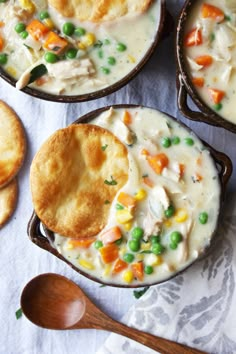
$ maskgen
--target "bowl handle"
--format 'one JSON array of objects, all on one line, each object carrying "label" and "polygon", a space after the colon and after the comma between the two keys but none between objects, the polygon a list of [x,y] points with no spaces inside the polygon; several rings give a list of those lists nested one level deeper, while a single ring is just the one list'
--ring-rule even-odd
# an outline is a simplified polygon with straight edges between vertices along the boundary
[{"label": "bowl handle", "polygon": [[54,254],[54,249],[51,245],[47,237],[43,235],[40,229],[40,223],[42,223],[34,211],[29,222],[27,230],[28,236],[32,242],[41,248],[49,252],[53,252]]},{"label": "bowl handle", "polygon": [[210,116],[198,111],[194,111],[190,109],[187,102],[188,96],[186,88],[182,78],[182,76],[178,71],[177,73],[177,78],[176,76],[177,81],[177,85],[178,97],[177,96],[178,105],[179,109],[184,116],[193,121],[202,122],[206,123],[210,125],[218,127],[222,127],[221,125],[217,124],[215,120],[210,117]]}]

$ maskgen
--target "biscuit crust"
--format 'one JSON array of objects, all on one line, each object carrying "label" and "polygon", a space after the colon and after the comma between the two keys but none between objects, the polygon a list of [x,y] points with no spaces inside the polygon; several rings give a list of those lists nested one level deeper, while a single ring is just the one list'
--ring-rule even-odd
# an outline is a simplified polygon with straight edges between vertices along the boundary
[{"label": "biscuit crust", "polygon": [[118,18],[122,17],[126,15],[133,15],[142,13],[146,11],[154,0],[72,0],[68,1],[64,0],[48,0],[49,4],[53,7],[62,15],[66,17],[74,17],[81,21],[101,22],[114,20]]},{"label": "biscuit crust", "polygon": [[33,204],[36,213],[43,223],[51,230],[65,237],[80,238],[92,237],[100,232],[106,224],[109,214],[110,206],[117,192],[128,181],[128,153],[126,147],[109,131],[91,124],[74,124],[64,129],[58,130],[44,143],[34,158],[30,170],[30,181]]},{"label": "biscuit crust", "polygon": [[20,120],[14,111],[4,102],[0,100],[0,188],[8,184],[16,175],[21,167],[24,160],[25,155],[26,151],[26,139],[24,129],[22,124]]},{"label": "biscuit crust", "polygon": [[12,215],[16,207],[18,198],[18,187],[17,178],[14,178],[8,185],[0,189],[0,228],[2,228]]}]

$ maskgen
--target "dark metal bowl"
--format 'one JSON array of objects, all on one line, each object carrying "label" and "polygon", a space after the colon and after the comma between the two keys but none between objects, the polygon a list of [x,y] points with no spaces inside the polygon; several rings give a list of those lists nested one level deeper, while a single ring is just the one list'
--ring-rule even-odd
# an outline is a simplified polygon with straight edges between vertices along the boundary
[{"label": "dark metal bowl", "polygon": [[[97,282],[103,284],[115,287],[126,288],[135,288],[157,284],[168,280],[183,271],[183,270],[162,281],[159,281],[152,284],[146,283],[130,285],[126,285],[111,283],[104,282],[97,278],[77,268],[61,255],[53,246],[54,236],[53,232],[48,229],[43,225],[38,217],[34,211],[28,225],[28,236],[31,241],[41,248],[51,253],[57,257],[62,260],[70,266],[77,272],[92,280]],[[220,210],[221,212],[223,199],[225,193],[225,189],[232,172],[232,164],[230,158],[222,152],[218,152],[209,145],[203,141],[203,143],[210,152],[211,155],[219,172],[219,178],[221,186],[221,200]],[[111,105],[107,107],[99,108],[83,116],[72,123],[72,124],[89,123],[100,114],[105,111],[110,109]],[[213,233],[211,240],[211,244],[205,249],[203,254],[198,259],[205,256],[213,242],[217,229],[217,224],[215,230]],[[118,108],[131,108],[140,107],[137,105],[114,105],[111,107]],[[180,124],[187,130],[191,133],[191,130],[181,122],[177,122]],[[185,270],[192,264],[197,260],[194,260],[190,265],[186,266]],[[44,234],[41,230],[40,226],[43,226]],[[171,117],[173,120],[177,120],[175,118]],[[218,218],[219,221],[219,215]]]},{"label": "dark metal bowl", "polygon": [[[65,103],[82,102],[100,98],[108,95],[116,91],[127,84],[130,81],[140,72],[143,67],[148,61],[155,50],[159,42],[172,31],[173,27],[173,20],[169,13],[167,12],[166,7],[165,0],[160,0],[160,19],[158,24],[157,22],[156,33],[154,39],[146,53],[139,63],[124,77],[118,81],[111,85],[103,89],[89,93],[78,95],[58,95],[47,93],[30,87],[26,87],[20,91],[22,91],[34,97],[45,100]],[[10,84],[15,87],[16,82],[17,81],[4,71],[4,70],[0,65],[0,77],[1,77]]]},{"label": "dark metal bowl", "polygon": [[[213,126],[222,127],[236,134],[236,124],[228,121],[222,117],[210,108],[199,96],[192,82],[186,66],[186,59],[184,53],[184,42],[185,26],[188,19],[195,4],[196,4],[196,0],[187,0],[184,5],[180,14],[177,25],[176,34],[176,47],[177,75],[178,104],[178,106],[182,114],[187,118],[194,121],[203,122]],[[196,105],[200,110],[200,112],[192,110],[189,106],[187,100],[189,95]]]}]

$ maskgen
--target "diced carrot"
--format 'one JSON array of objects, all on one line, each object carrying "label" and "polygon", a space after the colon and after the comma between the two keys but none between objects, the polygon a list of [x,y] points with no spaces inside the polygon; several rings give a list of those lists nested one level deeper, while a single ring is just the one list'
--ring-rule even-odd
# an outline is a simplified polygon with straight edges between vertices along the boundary
[{"label": "diced carrot", "polygon": [[200,166],[202,165],[202,156],[201,155],[196,159],[196,163],[199,167]]},{"label": "diced carrot", "polygon": [[186,45],[184,46],[197,46],[202,44],[202,34],[201,29],[195,28],[192,30],[186,35],[184,44]]},{"label": "diced carrot", "polygon": [[48,80],[44,77],[39,77],[39,78],[35,80],[35,82],[37,86],[41,86],[45,84],[47,81]]},{"label": "diced carrot", "polygon": [[117,201],[124,206],[128,208],[133,208],[135,207],[137,202],[135,198],[132,196],[124,192],[120,192],[117,198]]},{"label": "diced carrot", "polygon": [[27,25],[26,29],[32,37],[36,40],[42,40],[44,36],[48,33],[49,29],[48,27],[43,24],[43,23],[36,19],[34,19]]},{"label": "diced carrot", "polygon": [[111,271],[115,274],[119,273],[120,272],[128,267],[128,264],[122,260],[121,259],[117,259],[114,265],[113,271]]},{"label": "diced carrot", "polygon": [[201,14],[202,18],[210,18],[216,20],[218,24],[219,23],[223,21],[225,17],[224,12],[219,8],[215,6],[205,3],[202,6],[201,10]]},{"label": "diced carrot", "polygon": [[128,125],[132,123],[132,118],[131,114],[127,111],[125,109],[125,111],[122,118],[123,122]]},{"label": "diced carrot", "polygon": [[217,104],[221,102],[225,95],[225,92],[217,89],[211,88],[208,89],[208,90],[212,99],[215,104]]},{"label": "diced carrot", "polygon": [[105,244],[111,243],[116,241],[120,239],[122,236],[120,228],[117,226],[115,226],[105,231],[100,237],[101,241]]},{"label": "diced carrot", "polygon": [[192,78],[192,82],[195,86],[199,87],[203,87],[205,82],[204,78],[202,77],[194,77]]},{"label": "diced carrot", "polygon": [[131,264],[131,268],[135,278],[141,281],[143,280],[144,274],[144,267],[143,262],[139,262]]},{"label": "diced carrot", "polygon": [[148,177],[144,176],[143,178],[142,176],[143,183],[144,183],[151,188],[153,188],[154,184],[152,180]]},{"label": "diced carrot", "polygon": [[108,244],[100,248],[99,249],[103,262],[106,264],[112,263],[114,261],[119,257],[119,250],[118,246],[114,243],[110,243],[112,244]]},{"label": "diced carrot", "polygon": [[47,49],[54,52],[54,53],[59,54],[66,48],[68,44],[67,40],[66,40],[55,33],[56,32],[50,31],[47,36],[43,46]]},{"label": "diced carrot", "polygon": [[183,177],[185,170],[185,165],[181,163],[179,165],[180,177]]},{"label": "diced carrot", "polygon": [[0,27],[4,27],[5,25],[6,24],[2,21],[0,21]]},{"label": "diced carrot", "polygon": [[4,46],[4,40],[0,35],[0,51],[2,51]]},{"label": "diced carrot", "polygon": [[143,148],[141,151],[141,155],[147,156],[150,155],[149,151],[147,149]]},{"label": "diced carrot", "polygon": [[200,182],[203,178],[202,175],[201,175],[198,173],[196,173],[195,176],[196,181]]},{"label": "diced carrot", "polygon": [[157,174],[161,174],[163,169],[167,166],[168,166],[169,160],[166,154],[162,153],[152,156],[147,156],[147,160],[150,166]]},{"label": "diced carrot", "polygon": [[203,56],[198,56],[195,60],[195,62],[199,65],[204,66],[202,67],[206,67],[212,64],[213,60],[212,56],[208,55],[201,55]]},{"label": "diced carrot", "polygon": [[91,244],[95,241],[95,238],[89,238],[87,239],[70,239],[68,242],[68,246],[75,247],[89,248]]}]

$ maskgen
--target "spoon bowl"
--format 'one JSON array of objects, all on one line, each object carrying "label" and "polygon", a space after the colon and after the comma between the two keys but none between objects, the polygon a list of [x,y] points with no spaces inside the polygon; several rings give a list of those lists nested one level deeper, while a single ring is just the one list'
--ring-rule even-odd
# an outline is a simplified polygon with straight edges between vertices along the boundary
[{"label": "spoon bowl", "polygon": [[24,288],[21,295],[21,307],[23,312],[28,319],[35,324],[43,328],[60,330],[71,329],[81,329],[86,328],[97,329],[101,329],[116,333],[125,336],[164,354],[172,353],[179,354],[200,354],[204,352],[188,347],[184,345],[143,332],[127,326],[114,320],[108,316],[97,307],[74,282],[60,275],[51,273],[46,273],[33,278]]}]

